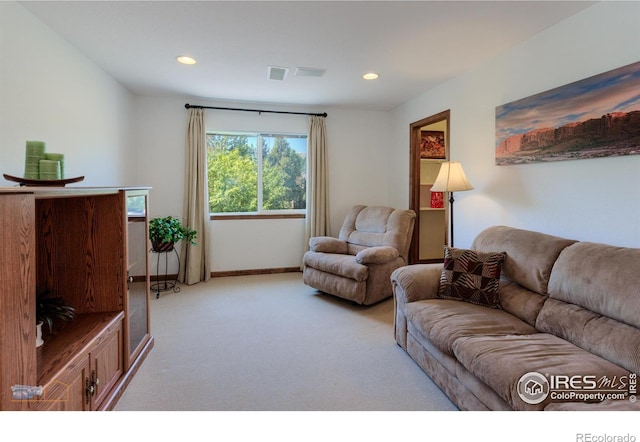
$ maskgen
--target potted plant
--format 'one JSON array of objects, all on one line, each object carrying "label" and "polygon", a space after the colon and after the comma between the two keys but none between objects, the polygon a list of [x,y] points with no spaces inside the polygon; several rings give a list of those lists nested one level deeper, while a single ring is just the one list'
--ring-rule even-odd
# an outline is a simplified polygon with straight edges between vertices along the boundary
[{"label": "potted plant", "polygon": [[75,316],[75,309],[64,302],[63,298],[59,297],[51,297],[49,291],[37,293],[36,300],[36,329],[37,333],[36,340],[36,346],[41,346],[44,342],[42,339],[43,332],[42,328],[45,323],[47,325],[48,333],[52,333],[54,321],[57,318],[67,322],[71,321]]},{"label": "potted plant", "polygon": [[179,219],[171,216],[154,218],[149,221],[149,239],[151,240],[153,250],[157,252],[164,252],[173,250],[175,243],[181,240],[186,241],[196,246],[195,240],[197,232],[189,227],[183,226]]}]

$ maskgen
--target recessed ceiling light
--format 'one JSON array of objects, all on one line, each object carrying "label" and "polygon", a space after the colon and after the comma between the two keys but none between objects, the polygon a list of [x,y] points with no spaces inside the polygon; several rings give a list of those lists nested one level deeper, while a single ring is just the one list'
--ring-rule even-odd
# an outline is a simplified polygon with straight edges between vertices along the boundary
[{"label": "recessed ceiling light", "polygon": [[196,64],[196,60],[194,58],[187,56],[180,56],[176,57],[176,59],[179,63],[183,64],[190,65]]},{"label": "recessed ceiling light", "polygon": [[363,75],[363,78],[367,80],[374,80],[379,78],[379,75],[376,73],[371,72]]}]

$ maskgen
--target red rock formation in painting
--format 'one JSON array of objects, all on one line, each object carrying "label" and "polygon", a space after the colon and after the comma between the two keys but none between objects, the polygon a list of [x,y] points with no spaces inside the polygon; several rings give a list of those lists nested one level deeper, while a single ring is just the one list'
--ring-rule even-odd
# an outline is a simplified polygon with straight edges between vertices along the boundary
[{"label": "red rock formation in painting", "polygon": [[522,134],[514,135],[503,140],[496,149],[496,156],[499,157],[545,151],[551,153],[559,153],[594,147],[600,148],[604,145],[609,144],[615,149],[618,141],[640,137],[640,110],[630,112],[618,112],[606,114],[597,119],[591,119],[576,123],[570,123],[557,128],[548,128],[538,129]]}]

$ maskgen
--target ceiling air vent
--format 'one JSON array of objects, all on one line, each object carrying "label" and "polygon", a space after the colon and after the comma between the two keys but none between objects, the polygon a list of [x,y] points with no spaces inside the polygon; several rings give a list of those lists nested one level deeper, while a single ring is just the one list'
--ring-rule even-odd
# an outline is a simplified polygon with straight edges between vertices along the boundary
[{"label": "ceiling air vent", "polygon": [[322,77],[324,74],[326,70],[324,69],[315,68],[297,67],[296,70],[295,75],[297,76],[310,77]]},{"label": "ceiling air vent", "polygon": [[268,78],[271,80],[275,80],[280,81],[284,80],[287,74],[289,69],[285,67],[283,67],[269,66],[268,71]]}]

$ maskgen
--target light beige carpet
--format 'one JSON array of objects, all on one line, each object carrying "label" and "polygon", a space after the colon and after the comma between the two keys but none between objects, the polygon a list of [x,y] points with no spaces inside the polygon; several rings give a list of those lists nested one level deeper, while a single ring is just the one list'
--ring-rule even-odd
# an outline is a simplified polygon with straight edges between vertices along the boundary
[{"label": "light beige carpet", "polygon": [[180,293],[166,292],[151,300],[151,325],[156,344],[116,406],[116,411],[151,410],[232,410],[273,411],[320,410],[457,410],[453,404],[395,342],[393,335],[393,299],[369,307],[362,307],[318,292],[304,285],[300,273],[219,278],[191,286],[181,285]]}]

